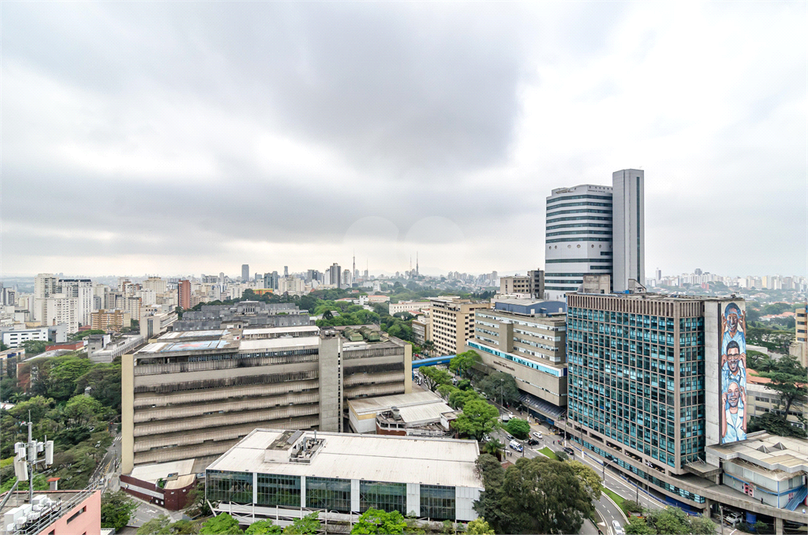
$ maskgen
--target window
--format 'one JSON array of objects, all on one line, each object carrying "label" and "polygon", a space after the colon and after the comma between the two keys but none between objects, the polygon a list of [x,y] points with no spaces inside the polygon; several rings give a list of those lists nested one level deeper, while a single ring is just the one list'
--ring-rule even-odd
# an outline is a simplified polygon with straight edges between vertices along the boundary
[{"label": "window", "polygon": [[344,513],[351,513],[351,481],[338,479],[328,478],[306,477],[306,507],[314,509],[322,509]]},{"label": "window", "polygon": [[406,484],[402,483],[390,483],[367,481],[360,481],[360,512],[364,512],[371,508],[380,509],[389,512],[396,510],[406,515]]},{"label": "window", "polygon": [[69,517],[67,521],[68,524],[72,522],[74,520],[80,515],[86,512],[86,505]]},{"label": "window", "polygon": [[244,472],[230,472],[214,470],[207,470],[207,476],[206,491],[207,499],[212,502],[230,502],[242,504],[251,504],[253,501],[253,474]]},{"label": "window", "polygon": [[268,474],[258,474],[257,502],[259,505],[274,506],[284,506],[301,507],[300,476],[292,476]]},{"label": "window", "polygon": [[437,520],[455,520],[455,488],[435,485],[422,485],[420,487],[420,516]]}]

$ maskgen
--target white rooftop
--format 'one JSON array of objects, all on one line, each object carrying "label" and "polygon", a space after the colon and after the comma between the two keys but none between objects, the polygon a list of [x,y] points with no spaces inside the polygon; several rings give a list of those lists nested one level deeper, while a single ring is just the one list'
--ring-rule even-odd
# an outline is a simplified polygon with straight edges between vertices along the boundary
[{"label": "white rooftop", "polygon": [[[468,440],[391,436],[347,434],[317,432],[317,439],[324,439],[324,443],[309,463],[289,462],[265,462],[265,452],[270,444],[283,434],[282,430],[256,429],[210,465],[208,470],[302,476],[403,483],[410,483],[477,488],[482,489],[483,485],[476,473],[475,462],[479,454],[477,442]],[[314,431],[306,431],[300,439],[314,437]]]},{"label": "white rooftop", "polygon": [[319,333],[320,328],[315,325],[308,325],[304,326],[273,327],[255,328],[247,328],[243,329],[243,333],[244,337],[266,334],[285,333],[291,333],[308,332]]},{"label": "white rooftop", "polygon": [[407,394],[402,394],[349,400],[348,404],[351,410],[357,414],[376,413],[383,411],[388,410],[392,407],[397,407],[401,409],[408,407],[428,404],[441,403],[445,401],[438,395],[430,391],[420,391]]},{"label": "white rooftop", "polygon": [[287,348],[291,349],[309,347],[319,347],[319,336],[302,336],[300,337],[287,337],[267,339],[249,340],[241,340],[239,348],[240,352],[249,352],[254,351]]},{"label": "white rooftop", "polygon": [[194,463],[194,459],[135,466],[129,475],[134,478],[155,483],[161,478],[165,479],[169,474],[177,474],[181,476],[193,474],[192,470]]},{"label": "white rooftop", "polygon": [[790,437],[775,436],[765,432],[750,434],[746,440],[724,445],[708,446],[712,453],[725,460],[740,459],[769,470],[780,470],[792,474],[800,472],[808,472],[808,440]]}]

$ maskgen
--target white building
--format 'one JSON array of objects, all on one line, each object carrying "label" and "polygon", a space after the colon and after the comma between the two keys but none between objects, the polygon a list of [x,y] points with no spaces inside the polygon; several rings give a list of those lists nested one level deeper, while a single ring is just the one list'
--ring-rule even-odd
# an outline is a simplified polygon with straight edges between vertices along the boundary
[{"label": "white building", "polygon": [[93,310],[93,299],[94,295],[92,281],[86,278],[78,278],[74,279],[59,279],[59,285],[62,293],[69,297],[76,298],[77,302],[77,309],[78,321],[80,325],[89,325],[91,321],[91,314]]},{"label": "white building", "polygon": [[72,334],[78,332],[79,328],[79,313],[78,298],[68,296],[64,294],[55,294],[50,297],[41,300],[43,314],[41,323],[46,326],[50,326],[60,324],[67,324],[67,334]]},{"label": "white building", "polygon": [[397,313],[408,312],[414,314],[421,311],[428,310],[431,304],[429,301],[425,302],[405,301],[398,303],[389,303],[389,312],[391,316]]},{"label": "white building", "polygon": [[241,522],[250,523],[263,517],[278,519],[280,526],[313,510],[320,511],[320,520],[347,520],[348,514],[375,508],[434,520],[471,521],[478,517],[472,506],[484,489],[474,464],[480,452],[476,441],[462,440],[346,434],[309,431],[256,429],[206,468],[206,497],[217,511],[231,513]]}]

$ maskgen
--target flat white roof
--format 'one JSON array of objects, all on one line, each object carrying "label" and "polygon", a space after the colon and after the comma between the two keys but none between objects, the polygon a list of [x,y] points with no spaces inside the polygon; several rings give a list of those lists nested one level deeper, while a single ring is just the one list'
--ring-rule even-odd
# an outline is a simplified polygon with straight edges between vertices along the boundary
[{"label": "flat white roof", "polygon": [[358,414],[377,413],[381,411],[388,410],[392,407],[397,407],[401,409],[408,407],[428,404],[441,403],[445,401],[438,395],[430,391],[422,391],[406,394],[402,394],[349,400],[348,404],[351,410]]},{"label": "flat white roof", "polygon": [[764,432],[750,434],[746,440],[724,445],[716,445],[707,447],[720,458],[726,460],[741,459],[747,462],[772,471],[780,470],[792,474],[800,472],[808,472],[808,440],[777,436]]},{"label": "flat white roof", "polygon": [[297,349],[307,347],[319,346],[319,336],[309,336],[305,337],[296,337],[250,340],[241,340],[239,348],[240,352],[247,352],[263,350],[280,349],[284,348]]},{"label": "flat white roof", "polygon": [[[475,462],[479,454],[477,442],[468,440],[329,433],[317,432],[317,439],[324,439],[324,443],[310,463],[288,462],[265,462],[265,451],[284,431],[280,430],[256,429],[210,465],[208,470],[302,476],[403,483],[413,483],[482,489],[483,485],[476,473]],[[306,431],[303,436],[309,438],[314,436],[314,431]]]},{"label": "flat white roof", "polygon": [[194,459],[176,461],[136,466],[129,475],[143,481],[157,482],[161,478],[165,479],[170,474],[177,474],[181,476],[193,474],[192,470],[194,463]]}]

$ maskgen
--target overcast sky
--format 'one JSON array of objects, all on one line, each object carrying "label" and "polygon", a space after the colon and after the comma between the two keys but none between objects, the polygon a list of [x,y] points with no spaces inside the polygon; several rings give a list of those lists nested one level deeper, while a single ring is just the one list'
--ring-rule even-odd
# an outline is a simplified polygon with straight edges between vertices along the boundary
[{"label": "overcast sky", "polygon": [[545,199],[553,188],[589,183],[610,185],[613,170],[641,167],[645,172],[646,268],[672,274],[701,269],[729,275],[806,274],[808,203],[806,112],[806,1],[752,3],[570,2],[521,4],[117,2],[113,3],[2,3],[2,276],[55,272],[84,275],[238,273],[243,262],[254,272],[327,268],[334,261],[348,267],[354,250],[361,270],[368,261],[371,272],[405,270],[418,250],[421,272],[521,272],[543,266]]}]

